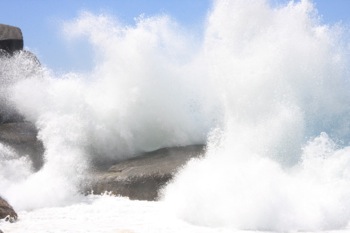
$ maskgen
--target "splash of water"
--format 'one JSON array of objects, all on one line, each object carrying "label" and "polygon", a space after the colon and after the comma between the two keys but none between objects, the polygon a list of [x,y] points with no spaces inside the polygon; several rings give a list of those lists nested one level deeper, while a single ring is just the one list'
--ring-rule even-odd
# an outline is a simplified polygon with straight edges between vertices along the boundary
[{"label": "splash of water", "polygon": [[[97,161],[125,159],[138,153],[163,147],[208,142],[208,150],[204,159],[191,161],[164,191],[164,202],[183,219],[199,225],[222,226],[240,229],[275,230],[279,231],[339,229],[346,226],[350,220],[349,183],[349,103],[349,45],[342,27],[322,25],[311,2],[305,1],[272,7],[267,0],[217,0],[208,18],[204,38],[197,40],[167,16],[140,18],[133,27],[123,25],[113,18],[103,15],[97,16],[86,13],[64,25],[64,30],[73,37],[82,36],[88,40],[95,52],[95,65],[88,74],[76,73],[57,75],[42,67],[34,75],[24,76],[19,72],[4,89],[6,104],[22,114],[37,127],[45,148],[45,165],[39,172],[35,173],[25,166],[19,176],[0,184],[4,196],[19,209],[27,209],[66,204],[79,199],[79,186],[84,180],[85,173],[91,164]],[[0,146],[0,155],[7,155],[0,161],[17,161],[11,165],[17,168],[25,164],[24,159]],[[6,78],[10,74],[6,73],[0,77],[2,84]],[[0,170],[2,178],[5,170]],[[15,67],[11,72],[19,70]]]},{"label": "splash of water", "polygon": [[346,227],[350,219],[350,203],[347,198],[350,192],[349,161],[349,93],[349,53],[348,40],[341,32],[341,28],[322,25],[312,3],[308,1],[292,2],[284,6],[273,7],[266,1],[216,1],[214,9],[209,18],[204,45],[207,57],[212,65],[209,70],[212,77],[216,79],[222,94],[221,102],[224,103],[225,121],[223,127],[212,132],[208,140],[208,149],[205,159],[190,162],[164,192],[164,200],[180,216],[195,224],[232,227],[236,229],[247,229],[280,231],[303,230],[326,230]]},{"label": "splash of water", "polygon": [[[28,209],[70,203],[79,195],[79,188],[84,181],[85,173],[90,166],[97,163],[128,158],[142,152],[149,151],[164,147],[204,143],[210,127],[215,124],[218,113],[210,107],[210,86],[206,85],[205,74],[201,67],[193,68],[198,47],[193,47],[194,43],[176,23],[166,16],[139,19],[134,26],[124,26],[119,24],[117,20],[103,15],[97,16],[84,12],[79,18],[64,24],[64,31],[71,36],[82,36],[88,40],[96,54],[96,63],[90,73],[70,73],[59,76],[55,74],[47,68],[38,68],[38,74],[23,78],[15,65],[11,70],[19,73],[6,88],[8,95],[6,100],[29,121],[33,122],[39,131],[38,137],[43,142],[45,149],[45,164],[40,171],[11,185],[1,192],[19,209]],[[202,100],[208,98],[205,106]],[[6,78],[10,75],[6,73],[2,76]],[[20,195],[27,192],[26,196]]]}]

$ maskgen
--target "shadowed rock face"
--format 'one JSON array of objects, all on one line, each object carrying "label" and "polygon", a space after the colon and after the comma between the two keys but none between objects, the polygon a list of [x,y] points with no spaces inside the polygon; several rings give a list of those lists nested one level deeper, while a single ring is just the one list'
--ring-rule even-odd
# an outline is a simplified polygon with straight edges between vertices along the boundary
[{"label": "shadowed rock face", "polygon": [[41,67],[40,63],[34,54],[29,51],[24,50],[20,50],[15,52],[12,56],[7,55],[5,56],[0,56],[0,123],[19,122],[24,121],[24,117],[19,113],[20,111],[16,107],[15,103],[11,99],[12,93],[12,87],[17,83],[21,81],[35,77],[36,78],[41,78],[43,69]]},{"label": "shadowed rock face", "polygon": [[18,122],[16,123],[0,124],[0,142],[11,147],[20,155],[28,155],[33,163],[33,169],[38,170],[43,166],[43,157],[44,149],[42,143],[37,138],[37,131],[34,125],[30,123],[26,122]]},{"label": "shadowed rock face", "polygon": [[0,24],[0,107],[0,142],[11,147],[20,155],[27,155],[32,159],[34,170],[39,170],[43,164],[43,154],[44,150],[41,142],[37,140],[37,131],[34,125],[24,121],[24,117],[19,114],[15,108],[9,101],[7,97],[7,87],[18,80],[33,76],[38,72],[40,64],[34,54],[23,50],[23,38],[21,29],[8,25]]},{"label": "shadowed rock face", "polygon": [[9,203],[0,196],[0,219],[5,219],[11,222],[13,222],[17,220],[17,214]]},{"label": "shadowed rock face", "polygon": [[23,38],[22,33],[20,28],[2,24],[0,24],[0,49],[10,54],[18,50],[22,50],[23,48]]},{"label": "shadowed rock face", "polygon": [[[19,28],[7,25],[0,24],[0,58],[8,57],[16,51],[23,49],[23,38],[21,30]],[[8,77],[3,77],[5,72],[3,70],[6,65],[1,62],[0,73],[0,85],[1,83],[0,89],[1,93],[0,94],[0,124],[8,120],[16,121],[22,118],[17,114],[13,114],[14,111],[12,109],[8,108],[7,104],[2,103],[4,102],[2,95],[4,95],[4,89],[3,91],[4,85],[3,79]]]},{"label": "shadowed rock face", "polygon": [[174,174],[192,158],[201,156],[204,152],[205,147],[202,145],[193,145],[192,146],[165,148],[150,152],[144,154],[144,155],[120,162],[112,166],[106,171],[100,171],[93,173],[90,190],[98,194],[108,191],[114,194],[129,197],[130,199],[147,200],[156,200],[159,196],[159,192],[162,187],[173,178]]}]

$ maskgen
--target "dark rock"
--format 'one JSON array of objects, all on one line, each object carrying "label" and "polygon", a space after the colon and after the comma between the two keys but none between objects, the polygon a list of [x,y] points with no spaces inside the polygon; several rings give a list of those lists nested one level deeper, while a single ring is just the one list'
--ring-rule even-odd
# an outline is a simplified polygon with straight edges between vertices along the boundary
[{"label": "dark rock", "polygon": [[44,151],[42,143],[37,138],[37,130],[31,123],[24,122],[24,118],[17,110],[9,100],[8,95],[7,88],[18,81],[38,75],[40,72],[40,64],[35,55],[30,52],[23,49],[23,36],[20,28],[2,24],[0,24],[0,56],[5,55],[0,60],[0,142],[12,147],[19,155],[29,155],[33,163],[33,167],[37,170],[43,165],[43,153]]},{"label": "dark rock", "polygon": [[16,111],[12,108],[7,106],[8,105],[2,104],[2,105],[0,104],[1,107],[0,112],[0,124],[13,123],[19,122],[23,122],[25,118]]},{"label": "dark rock", "polygon": [[17,83],[22,80],[29,79],[34,77],[38,78],[42,77],[42,69],[39,61],[34,54],[29,51],[22,50],[15,52],[12,56],[4,57],[0,58],[0,123],[20,122],[26,119],[21,115],[16,107],[15,103],[11,101],[11,87]]},{"label": "dark rock", "polygon": [[18,122],[15,123],[0,124],[0,142],[11,147],[20,155],[28,155],[32,161],[34,169],[38,170],[42,167],[43,163],[43,156],[44,150],[42,142],[37,139],[37,132],[36,128],[33,124],[26,122]]},{"label": "dark rock", "polygon": [[36,56],[29,51],[23,49],[23,36],[20,28],[2,24],[0,24],[0,123],[16,122],[23,121],[24,117],[20,115],[14,106],[14,104],[9,101],[7,88],[20,80],[40,75],[41,69],[40,63]]},{"label": "dark rock", "polygon": [[8,221],[13,222],[17,220],[17,214],[9,203],[0,196],[0,219],[4,219]]},{"label": "dark rock", "polygon": [[0,50],[2,50],[2,53],[7,54],[5,53],[11,54],[16,51],[24,49],[23,48],[23,38],[22,33],[20,28],[2,24],[0,24]]},{"label": "dark rock", "polygon": [[100,171],[94,173],[89,189],[93,191],[96,195],[107,191],[117,195],[126,196],[131,199],[146,200],[156,200],[159,194],[159,190],[168,182],[172,179],[175,173],[192,158],[198,157],[204,153],[205,146],[201,145],[190,145],[192,146],[165,148],[150,152],[144,154],[144,155],[120,162],[110,167],[106,172]]}]

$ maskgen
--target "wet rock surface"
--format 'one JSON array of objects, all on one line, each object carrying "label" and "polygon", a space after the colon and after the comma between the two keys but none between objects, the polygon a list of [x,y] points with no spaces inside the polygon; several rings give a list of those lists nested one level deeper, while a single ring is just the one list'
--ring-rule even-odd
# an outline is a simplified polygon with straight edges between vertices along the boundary
[{"label": "wet rock surface", "polygon": [[92,174],[89,189],[98,194],[108,191],[114,194],[129,197],[130,199],[147,200],[157,200],[160,190],[165,184],[171,180],[176,172],[192,158],[200,157],[204,153],[205,147],[204,145],[192,145],[190,146],[165,148],[143,154],[143,155],[127,160],[119,162],[115,164],[105,171],[97,171]]},{"label": "wet rock surface", "polygon": [[42,142],[37,139],[37,130],[34,125],[28,122],[15,122],[13,123],[0,124],[0,142],[14,149],[19,155],[24,156],[28,155],[32,162],[33,168],[38,171],[43,165],[43,156],[44,150]]},{"label": "wet rock surface", "polygon": [[15,51],[17,51],[23,49],[23,39],[22,32],[20,28],[8,25],[2,24],[0,24],[0,49],[2,53],[6,53],[11,54]]},{"label": "wet rock surface", "polygon": [[17,214],[9,203],[4,199],[0,196],[0,219],[4,219],[8,221],[13,222],[17,220]]},{"label": "wet rock surface", "polygon": [[37,138],[37,130],[33,124],[24,121],[24,117],[20,114],[9,99],[8,97],[9,93],[7,88],[19,80],[34,76],[38,73],[40,64],[35,55],[28,51],[23,50],[23,37],[21,29],[17,27],[1,24],[0,25],[0,106],[0,143],[10,147],[20,156],[27,156],[31,159],[34,170],[39,170],[43,164],[43,155],[44,149],[42,144]]},{"label": "wet rock surface", "polygon": [[[105,164],[100,166],[90,173],[88,180],[88,185],[83,189],[86,191],[93,191],[96,195],[107,191],[117,195],[126,196],[131,199],[146,200],[157,200],[161,188],[172,179],[175,173],[192,158],[196,158],[204,154],[205,145],[191,145],[189,146],[165,148],[143,154],[133,158],[112,164]],[[41,141],[37,140],[37,130],[34,125],[28,122],[16,122],[12,123],[0,124],[0,142],[11,147],[21,156],[29,156],[33,164],[34,170],[38,170],[44,165],[43,157],[44,149]]]}]

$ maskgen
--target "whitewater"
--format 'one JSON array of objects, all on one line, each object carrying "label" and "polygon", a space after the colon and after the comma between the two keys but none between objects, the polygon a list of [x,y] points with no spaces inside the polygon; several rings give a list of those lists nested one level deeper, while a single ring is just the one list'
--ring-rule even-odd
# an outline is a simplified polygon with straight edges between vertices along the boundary
[{"label": "whitewater", "polygon": [[[36,172],[26,156],[19,155],[10,147],[0,144],[0,195],[12,204],[20,217],[15,224],[0,220],[0,229],[5,232],[249,232],[348,232],[350,228],[350,35],[346,24],[325,25],[312,1],[306,0],[277,4],[271,0],[215,0],[209,10],[202,32],[194,34],[167,15],[137,18],[134,25],[126,25],[111,15],[97,15],[84,11],[77,18],[63,23],[62,32],[72,40],[86,40],[94,53],[94,65],[89,72],[73,72],[60,74],[43,65],[39,66],[21,52],[8,59],[1,58],[0,106],[8,112],[18,111],[39,130],[38,136],[45,148],[43,168]],[[137,154],[162,148],[206,143],[207,149],[203,157],[190,160],[163,189],[159,201],[134,201],[107,193],[103,195],[83,194],[81,190],[96,160],[118,160],[130,158]]]}]

